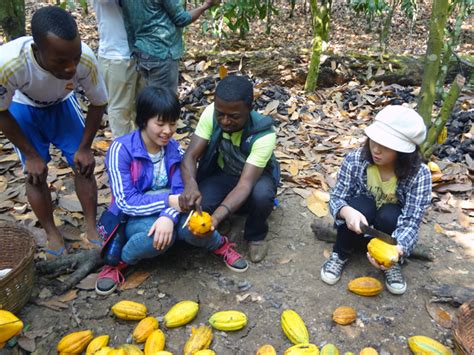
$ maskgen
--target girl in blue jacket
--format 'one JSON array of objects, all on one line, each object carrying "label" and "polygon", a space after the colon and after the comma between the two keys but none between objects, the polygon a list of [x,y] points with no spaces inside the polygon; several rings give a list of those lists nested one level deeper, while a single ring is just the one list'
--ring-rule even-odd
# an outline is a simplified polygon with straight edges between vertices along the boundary
[{"label": "girl in blue jacket", "polygon": [[145,88],[137,98],[136,117],[137,130],[118,138],[111,144],[106,157],[106,164],[112,195],[112,202],[107,212],[117,216],[126,216],[126,222],[124,231],[125,237],[123,248],[113,248],[105,249],[105,261],[109,260],[107,252],[119,253],[120,262],[116,265],[105,265],[99,275],[96,285],[96,292],[101,295],[107,295],[113,292],[120,283],[125,282],[121,272],[126,266],[136,264],[140,259],[152,258],[163,253],[172,245],[176,238],[193,245],[206,248],[222,258],[230,269],[241,273],[249,267],[243,257],[234,250],[235,243],[230,243],[227,237],[222,236],[216,231],[203,238],[194,236],[188,229],[181,227],[188,215],[180,213],[178,198],[184,188],[180,171],[180,165],[183,152],[178,143],[171,138],[176,131],[180,110],[180,105],[176,94],[167,88],[150,86]]}]

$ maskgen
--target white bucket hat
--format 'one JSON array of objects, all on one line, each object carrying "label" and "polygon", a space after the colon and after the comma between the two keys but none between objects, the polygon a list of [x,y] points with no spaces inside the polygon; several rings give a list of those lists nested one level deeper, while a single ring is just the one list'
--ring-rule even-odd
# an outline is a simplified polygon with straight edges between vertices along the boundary
[{"label": "white bucket hat", "polygon": [[365,133],[370,139],[379,144],[399,152],[408,153],[414,152],[417,145],[419,145],[425,140],[426,134],[426,127],[422,117],[414,110],[405,106],[395,105],[389,105],[384,108],[377,114],[373,123],[365,129]]}]

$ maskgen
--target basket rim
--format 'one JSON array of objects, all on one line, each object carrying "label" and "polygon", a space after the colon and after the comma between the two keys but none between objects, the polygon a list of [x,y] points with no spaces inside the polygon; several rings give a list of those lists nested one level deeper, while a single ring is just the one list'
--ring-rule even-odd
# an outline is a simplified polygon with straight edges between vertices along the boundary
[{"label": "basket rim", "polygon": [[13,279],[23,272],[26,267],[33,261],[36,244],[33,236],[31,232],[25,227],[14,224],[11,222],[4,222],[0,224],[0,228],[9,228],[18,230],[22,230],[26,234],[30,236],[29,238],[25,238],[29,244],[27,251],[23,257],[17,265],[12,270],[12,271],[7,274],[7,276],[0,280],[0,287],[3,287],[9,283]]}]

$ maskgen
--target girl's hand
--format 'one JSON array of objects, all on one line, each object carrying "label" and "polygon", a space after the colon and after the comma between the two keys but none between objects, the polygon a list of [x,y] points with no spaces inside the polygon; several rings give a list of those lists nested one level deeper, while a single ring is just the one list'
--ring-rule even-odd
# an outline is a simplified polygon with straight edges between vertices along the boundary
[{"label": "girl's hand", "polygon": [[358,234],[362,234],[362,232],[360,228],[360,224],[361,222],[365,224],[365,225],[369,225],[364,215],[360,212],[353,208],[349,206],[344,206],[340,211],[340,216],[344,219],[349,230],[350,230]]},{"label": "girl's hand", "polygon": [[157,219],[152,226],[148,232],[148,236],[154,238],[153,243],[154,248],[158,250],[162,250],[171,244],[173,237],[174,224],[172,220],[168,217],[162,216]]},{"label": "girl's hand", "polygon": [[[369,261],[372,265],[378,269],[384,270],[388,270],[387,269],[385,266],[381,265],[367,252],[367,257]],[[399,260],[403,255],[403,250],[401,246],[399,245],[395,246],[397,247],[399,254]]]},{"label": "girl's hand", "polygon": [[180,208],[179,201],[180,195],[178,194],[176,195],[169,195],[168,200],[169,207],[171,207],[178,211],[178,212],[182,212],[182,210]]}]

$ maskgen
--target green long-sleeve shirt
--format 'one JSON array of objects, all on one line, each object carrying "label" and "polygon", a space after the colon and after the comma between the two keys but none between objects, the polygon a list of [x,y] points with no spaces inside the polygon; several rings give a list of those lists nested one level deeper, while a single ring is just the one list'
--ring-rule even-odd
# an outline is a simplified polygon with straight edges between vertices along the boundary
[{"label": "green long-sleeve shirt", "polygon": [[184,50],[182,35],[182,28],[191,23],[191,16],[182,6],[180,0],[122,0],[123,13],[128,37],[131,48],[161,59],[166,59],[169,55],[176,60],[182,57]]}]

